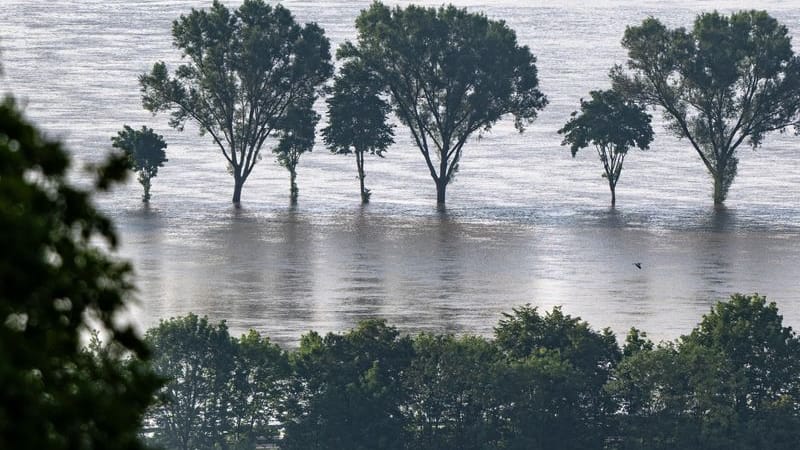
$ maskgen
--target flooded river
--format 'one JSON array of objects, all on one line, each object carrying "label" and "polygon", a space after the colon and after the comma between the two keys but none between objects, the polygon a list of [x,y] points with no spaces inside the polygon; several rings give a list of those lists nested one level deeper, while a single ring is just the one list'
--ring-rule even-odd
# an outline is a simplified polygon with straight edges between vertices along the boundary
[{"label": "flooded river", "polygon": [[[606,72],[625,57],[619,42],[625,27],[653,14],[671,26],[690,25],[696,13],[716,7],[725,12],[751,6],[742,2],[646,1],[568,2],[458,1],[458,5],[506,20],[538,57],[542,88],[551,103],[522,136],[506,121],[467,145],[459,174],[448,190],[447,211],[436,210],[434,185],[406,130],[397,128],[397,142],[382,159],[367,159],[367,182],[373,193],[371,205],[360,206],[354,159],[331,154],[320,145],[302,158],[299,169],[300,204],[290,208],[288,173],[266,155],[244,187],[242,210],[230,207],[232,180],[212,143],[189,126],[183,133],[168,128],[165,116],[153,117],[140,106],[137,76],[159,59],[175,66],[181,56],[171,45],[170,24],[180,14],[211,3],[198,1],[50,1],[4,0],[0,9],[0,45],[4,72],[0,87],[25,101],[27,114],[51,135],[65,140],[79,165],[100,160],[110,147],[110,138],[126,123],[136,128],[146,124],[165,136],[169,161],[154,181],[152,206],[143,208],[135,181],[99,199],[100,207],[115,220],[123,242],[119,254],[135,264],[138,302],[131,315],[143,328],[188,311],[227,321],[236,334],[253,327],[290,346],[305,330],[342,331],[364,317],[382,317],[406,331],[491,332],[502,312],[526,303],[547,308],[557,305],[599,327],[609,326],[620,334],[633,325],[660,339],[671,339],[689,331],[714,302],[736,292],[758,292],[777,302],[788,324],[800,327],[800,138],[791,133],[769,136],[758,151],[742,148],[740,168],[725,209],[713,209],[710,179],[690,145],[670,137],[657,120],[657,137],[650,151],[630,154],[617,189],[617,209],[609,209],[610,198],[597,156],[588,151],[573,160],[556,132],[591,89],[608,87]],[[335,45],[354,37],[353,20],[369,1],[286,1],[299,21],[318,21]],[[796,38],[800,33],[800,9],[794,1],[757,2],[788,27]]]}]

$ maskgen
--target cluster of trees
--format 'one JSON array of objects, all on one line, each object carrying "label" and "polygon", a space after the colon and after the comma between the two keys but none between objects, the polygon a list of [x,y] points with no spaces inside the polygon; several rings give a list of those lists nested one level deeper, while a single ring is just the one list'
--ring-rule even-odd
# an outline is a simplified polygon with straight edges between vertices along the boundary
[{"label": "cluster of trees", "polygon": [[[357,18],[358,42],[343,44],[337,54],[342,66],[328,97],[328,125],[322,132],[325,142],[334,154],[355,153],[362,201],[368,203],[370,191],[365,187],[364,155],[382,155],[393,142],[393,127],[386,122],[391,111],[409,128],[436,184],[438,203],[444,204],[446,188],[458,169],[464,146],[473,132],[486,131],[503,116],[511,113],[520,132],[547,102],[539,90],[535,60],[528,47],[518,45],[515,34],[505,23],[450,6],[437,9],[413,6],[391,9],[377,1]],[[328,40],[317,24],[298,25],[285,7],[267,5],[261,0],[247,0],[233,12],[216,0],[209,10],[194,10],[173,24],[174,45],[182,50],[187,62],[170,74],[164,62],[156,63],[150,73],[140,76],[144,107],[152,112],[171,111],[171,125],[181,130],[188,119],[197,123],[202,133],[209,133],[228,163],[234,179],[233,203],[240,203],[242,187],[261,156],[261,150],[270,137],[278,141],[274,148],[278,161],[290,171],[292,202],[298,198],[294,172],[302,154],[312,150],[318,116],[311,108],[333,72]]]},{"label": "cluster of trees", "polygon": [[[369,202],[370,192],[365,186],[364,155],[382,155],[393,142],[393,126],[388,123],[390,112],[409,130],[436,186],[438,205],[445,204],[447,187],[457,173],[465,146],[472,135],[488,132],[497,121],[511,114],[520,133],[548,103],[538,86],[536,58],[506,23],[450,6],[426,8],[413,5],[390,8],[377,1],[356,18],[357,40],[343,43],[336,53],[341,67],[332,87],[325,84],[333,74],[329,41],[317,24],[299,25],[283,5],[269,6],[262,0],[246,0],[233,12],[216,0],[209,10],[195,10],[173,22],[174,45],[181,50],[186,61],[171,73],[163,62],[156,63],[150,72],[140,76],[144,107],[154,113],[170,111],[172,126],[181,130],[190,119],[219,146],[234,179],[233,203],[239,205],[243,185],[262,156],[262,148],[270,142],[279,163],[290,171],[292,203],[297,201],[296,169],[301,155],[312,150],[319,116],[311,109],[318,96],[328,93],[328,126],[322,130],[323,141],[334,154],[355,154],[362,201]],[[670,131],[690,142],[714,180],[714,204],[723,203],[737,170],[737,149],[744,143],[756,149],[767,133],[800,126],[800,59],[793,53],[787,28],[763,11],[743,11],[727,16],[715,12],[698,15],[692,30],[667,28],[653,17],[626,29],[622,44],[628,51],[628,63],[611,69],[612,90],[595,91],[560,131],[574,156],[582,147],[596,146],[615,203],[615,190],[628,149],[647,149],[654,137],[646,107],[662,109]]]},{"label": "cluster of trees", "polygon": [[213,325],[193,315],[163,322],[146,333],[158,372],[172,379],[162,390],[162,401],[149,411],[150,441],[171,448],[250,448],[280,436],[279,447],[287,449],[406,449],[480,449],[485,448],[564,449],[793,449],[800,438],[800,340],[790,327],[784,327],[776,306],[760,296],[734,295],[728,302],[718,302],[691,333],[673,342],[654,344],[641,332],[632,328],[622,348],[608,329],[600,331],[556,308],[544,314],[529,306],[518,308],[501,319],[492,338],[430,334],[404,336],[381,320],[366,320],[347,333],[321,335],[312,331],[302,337],[298,348],[287,353],[252,331],[238,339],[230,337],[224,324]]}]

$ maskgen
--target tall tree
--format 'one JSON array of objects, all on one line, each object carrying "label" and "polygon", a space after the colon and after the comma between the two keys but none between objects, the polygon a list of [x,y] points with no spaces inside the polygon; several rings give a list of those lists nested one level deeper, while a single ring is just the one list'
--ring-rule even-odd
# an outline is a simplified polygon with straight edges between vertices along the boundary
[{"label": "tall tree", "polygon": [[545,96],[538,90],[536,59],[528,47],[518,45],[515,33],[502,21],[489,20],[485,15],[472,13],[455,7],[425,8],[412,5],[392,9],[377,1],[357,17],[358,44],[346,42],[337,54],[346,61],[362,64],[379,78],[400,121],[408,127],[436,185],[439,206],[445,205],[447,187],[458,170],[466,142],[473,133],[488,130],[506,114],[514,115],[516,128],[521,131],[536,118],[537,114],[547,103]]},{"label": "tall tree", "polygon": [[653,139],[653,131],[650,125],[650,117],[641,106],[637,105],[613,90],[590,91],[591,100],[587,101],[581,100],[581,113],[573,112],[572,117],[558,133],[564,135],[563,145],[571,145],[571,153],[574,158],[579,150],[593,144],[596,149],[604,168],[603,176],[607,179],[612,196],[611,203],[613,208],[616,202],[615,189],[623,167],[623,163],[629,149],[635,147],[646,150]]},{"label": "tall tree", "polygon": [[[77,189],[68,182],[69,157],[60,144],[47,139],[20,114],[12,100],[0,101],[0,269],[0,405],[0,448],[61,449],[143,449],[138,437],[142,417],[160,381],[144,364],[147,354],[146,348],[131,328],[117,320],[131,297],[130,266],[117,260],[96,244],[104,243],[113,249],[118,241],[111,222],[92,206],[92,191]],[[126,175],[127,161],[117,157],[103,167],[95,185],[102,190]],[[99,352],[84,352],[80,341],[88,329],[99,327],[105,331],[107,347]]]},{"label": "tall tree", "polygon": [[495,343],[510,361],[508,370],[499,384],[504,387],[507,421],[506,440],[510,442],[507,448],[532,449],[565,448],[603,448],[606,438],[613,435],[613,414],[617,408],[612,398],[603,390],[621,356],[615,336],[608,329],[598,332],[591,329],[587,323],[565,314],[558,307],[542,316],[535,307],[526,306],[512,310],[514,314],[506,314],[495,329]]},{"label": "tall tree", "polygon": [[497,391],[502,388],[497,382],[503,366],[503,356],[493,343],[482,337],[421,334],[414,339],[415,354],[411,365],[403,380],[409,390],[409,403],[407,408],[411,434],[410,448],[421,449],[470,449],[501,448],[502,414],[503,407],[498,400]]},{"label": "tall tree", "polygon": [[164,62],[156,63],[150,73],[141,75],[139,79],[143,94],[143,106],[151,112],[171,111],[170,125],[181,130],[188,119],[197,123],[201,134],[208,133],[225,157],[234,179],[233,204],[240,204],[242,188],[261,156],[261,150],[268,138],[275,138],[291,106],[304,102],[310,93],[317,93],[319,88],[332,74],[333,68],[330,62],[330,44],[322,29],[314,23],[299,26],[288,10],[279,4],[273,7],[260,0],[246,0],[233,12],[216,0],[209,10],[194,10],[174,22],[172,32],[175,46],[181,50],[186,61],[171,76]]},{"label": "tall tree", "polygon": [[161,401],[150,410],[147,418],[155,425],[154,444],[182,450],[218,448],[225,445],[227,435],[231,427],[231,418],[229,405],[230,395],[229,388],[235,365],[234,361],[235,345],[228,332],[224,322],[215,326],[208,323],[207,319],[191,314],[185,317],[162,321],[159,325],[147,331],[145,338],[154,355],[152,363],[154,370],[169,381],[161,390]]},{"label": "tall tree", "polygon": [[334,83],[332,96],[326,100],[328,107],[328,126],[322,130],[324,141],[334,154],[355,154],[362,203],[369,203],[371,192],[365,186],[364,154],[372,154],[380,157],[393,142],[393,126],[387,124],[387,116],[392,107],[380,96],[382,86],[378,78],[371,72],[358,63],[350,62],[343,66]]},{"label": "tall tree", "polygon": [[[732,406],[741,420],[746,421],[789,398],[793,402],[795,420],[800,417],[800,380],[797,376],[800,371],[800,340],[791,327],[784,326],[775,303],[767,303],[764,296],[735,294],[728,302],[719,302],[691,333],[681,339],[681,350],[686,351],[698,347],[723,356],[726,368],[721,372],[730,378],[723,388],[726,403]],[[720,392],[715,392],[711,397],[721,398]]]},{"label": "tall tree", "polygon": [[157,176],[158,170],[167,160],[165,152],[167,145],[162,136],[157,134],[151,129],[143,126],[141,130],[135,130],[126,125],[117,135],[111,138],[113,147],[124,151],[128,159],[131,169],[138,174],[137,178],[144,190],[142,201],[148,203],[151,197],[150,192],[152,178]]},{"label": "tall tree", "polygon": [[286,168],[290,173],[290,200],[293,205],[297,203],[299,190],[296,183],[296,169],[302,154],[312,151],[315,138],[315,129],[320,117],[313,109],[314,96],[309,96],[295,105],[290,106],[281,121],[280,139],[278,144],[273,150],[280,165]]},{"label": "tall tree", "polygon": [[723,203],[736,174],[738,163],[737,149],[744,143],[755,149],[761,144],[766,134],[800,125],[800,59],[793,53],[789,31],[765,12],[751,10],[725,16],[715,12],[702,14],[697,17],[691,32],[681,28],[669,29],[655,18],[648,18],[639,26],[626,28],[622,44],[628,51],[627,71],[618,65],[610,72],[615,89],[645,104],[662,108],[670,131],[691,143],[713,179],[714,185],[713,197],[715,205]]},{"label": "tall tree", "polygon": [[[648,342],[643,346],[627,354],[615,369],[613,377],[605,387],[609,394],[616,398],[620,406],[620,411],[616,417],[619,424],[618,448],[631,449],[705,448],[700,443],[703,412],[699,411],[690,384],[693,377],[689,359],[680,353],[674,343],[665,343],[656,347]],[[709,355],[702,360],[707,364],[703,369],[706,379],[717,377],[712,368],[717,364]],[[633,350],[628,344],[625,350]],[[694,368],[702,365],[695,363]],[[700,360],[696,355],[694,361]]]},{"label": "tall tree", "polygon": [[238,339],[231,338],[224,322],[213,325],[205,318],[190,315],[165,321],[147,331],[146,340],[153,350],[153,368],[168,381],[161,391],[161,400],[150,409],[147,419],[153,430],[152,441],[159,446],[177,449],[216,449],[220,448],[255,449],[260,440],[277,437],[277,429],[269,422],[279,418],[289,376],[289,365],[286,353],[253,330]]},{"label": "tall tree", "polygon": [[303,336],[299,350],[294,354],[294,366],[297,377],[297,389],[293,395],[296,411],[285,420],[285,438],[280,448],[309,450],[318,449],[403,449],[405,444],[405,417],[402,407],[406,404],[407,392],[402,383],[402,376],[410,364],[413,354],[412,342],[409,338],[400,336],[397,330],[378,320],[368,320],[360,323],[356,329],[344,334],[329,334],[324,337],[312,332]]},{"label": "tall tree", "polygon": [[228,401],[230,406],[231,426],[228,440],[235,449],[257,449],[259,441],[266,439],[278,439],[278,430],[273,421],[280,418],[284,408],[284,402],[289,391],[290,366],[287,354],[265,337],[260,336],[256,331],[251,330],[238,339],[234,356],[234,370],[228,392]]}]

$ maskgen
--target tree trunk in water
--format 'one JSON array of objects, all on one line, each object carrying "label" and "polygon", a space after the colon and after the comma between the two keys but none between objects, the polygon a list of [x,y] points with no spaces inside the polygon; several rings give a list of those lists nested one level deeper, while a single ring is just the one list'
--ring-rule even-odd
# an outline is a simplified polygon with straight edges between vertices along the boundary
[{"label": "tree trunk in water", "polygon": [[241,193],[244,182],[240,177],[234,175],[234,191],[233,195],[232,202],[236,208],[240,208],[241,197]]},{"label": "tree trunk in water", "polygon": [[615,208],[616,199],[615,198],[615,187],[614,185],[610,185],[611,195],[611,208]]},{"label": "tree trunk in water", "polygon": [[149,203],[149,199],[151,198],[150,191],[151,184],[149,178],[141,177],[140,180],[142,185],[144,189],[144,194],[141,200],[145,203]]},{"label": "tree trunk in water", "polygon": [[437,189],[437,206],[441,208],[445,206],[446,194],[447,180],[441,177],[436,183]]},{"label": "tree trunk in water", "polygon": [[359,181],[360,181],[360,189],[362,204],[368,203],[370,195],[365,188],[364,177],[365,179],[364,168],[363,152],[356,151],[356,155],[357,165]]},{"label": "tree trunk in water", "polygon": [[726,194],[724,186],[723,174],[718,173],[714,175],[714,192],[713,197],[715,206],[719,206],[723,204],[725,200]]},{"label": "tree trunk in water", "polygon": [[292,205],[296,205],[298,200],[298,194],[299,190],[296,184],[296,171],[292,170],[290,172],[290,201]]}]

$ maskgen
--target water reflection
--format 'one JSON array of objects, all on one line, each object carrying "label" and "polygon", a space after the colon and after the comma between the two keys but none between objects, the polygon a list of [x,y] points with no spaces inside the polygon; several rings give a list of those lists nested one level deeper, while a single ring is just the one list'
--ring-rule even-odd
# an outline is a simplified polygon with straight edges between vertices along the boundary
[{"label": "water reflection", "polygon": [[[165,292],[168,288],[166,278],[157,275],[163,271],[164,257],[163,235],[161,231],[165,227],[163,217],[157,209],[152,208],[148,205],[142,205],[141,209],[134,210],[127,215],[125,231],[121,238],[121,243],[126,249],[130,249],[128,256],[137,263],[134,268],[134,277],[138,291],[133,302],[129,307],[135,317],[146,313],[148,302],[144,301],[146,296],[153,292]],[[163,317],[164,312],[158,317]]]},{"label": "water reflection", "polygon": [[368,205],[362,205],[352,219],[352,224],[349,230],[342,239],[336,239],[345,247],[333,252],[330,256],[337,266],[348,269],[339,278],[333,282],[332,286],[341,302],[351,308],[353,316],[361,318],[381,317],[386,306],[386,301],[388,293],[385,283],[387,273],[393,269],[387,266],[384,256],[386,250],[382,242],[375,239],[373,226],[367,213]]},{"label": "water reflection", "polygon": [[[127,212],[123,224],[123,254],[135,262],[142,306],[135,315],[142,326],[150,326],[159,318],[193,312],[227,320],[237,334],[254,327],[281,342],[293,345],[300,334],[311,329],[330,331],[346,329],[366,317],[381,317],[409,332],[428,330],[490,334],[501,313],[526,302],[547,309],[557,304],[598,326],[610,326],[621,334],[632,325],[649,331],[655,338],[673,338],[688,331],[714,301],[737,291],[767,293],[778,302],[787,318],[799,313],[789,300],[797,293],[800,259],[794,245],[798,234],[743,229],[735,210],[697,212],[695,225],[678,229],[641,226],[649,219],[637,211],[599,209],[570,225],[557,219],[535,224],[517,220],[473,220],[462,213],[437,212],[409,217],[366,206],[326,216],[300,208],[270,211],[241,209],[188,221],[179,214],[156,210]],[[632,263],[642,262],[642,270]]]},{"label": "water reflection", "polygon": [[[230,253],[232,258],[239,260],[239,275],[232,279],[231,291],[239,296],[232,303],[241,305],[239,310],[225,312],[234,320],[245,322],[257,328],[263,327],[263,323],[281,324],[291,330],[301,330],[314,321],[316,279],[315,238],[312,226],[295,208],[264,220],[247,211],[241,210],[231,219],[229,240],[236,246],[222,246],[219,251]],[[274,338],[284,339],[287,333],[280,333]],[[259,318],[262,324],[255,324],[252,318]],[[215,230],[211,233],[224,233],[228,230]],[[221,267],[221,273],[226,273],[225,269]],[[265,293],[265,287],[271,292]]]},{"label": "water reflection", "polygon": [[709,230],[713,232],[720,232],[729,231],[735,229],[737,220],[735,211],[723,205],[716,205],[709,212],[707,221]]}]

